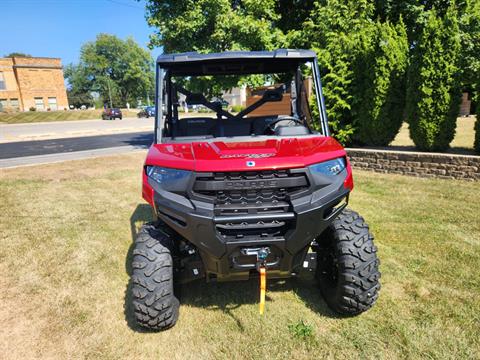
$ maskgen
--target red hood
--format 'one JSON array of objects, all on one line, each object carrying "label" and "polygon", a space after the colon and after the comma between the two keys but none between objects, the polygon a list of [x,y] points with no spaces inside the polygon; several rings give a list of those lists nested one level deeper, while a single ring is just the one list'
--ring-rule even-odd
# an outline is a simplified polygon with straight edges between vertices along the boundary
[{"label": "red hood", "polygon": [[146,164],[200,172],[261,170],[304,167],[316,163],[347,155],[345,151],[337,141],[330,137],[315,136],[316,137],[251,140],[238,142],[228,141],[210,141],[186,143],[176,143],[156,144],[152,145],[147,155]]}]

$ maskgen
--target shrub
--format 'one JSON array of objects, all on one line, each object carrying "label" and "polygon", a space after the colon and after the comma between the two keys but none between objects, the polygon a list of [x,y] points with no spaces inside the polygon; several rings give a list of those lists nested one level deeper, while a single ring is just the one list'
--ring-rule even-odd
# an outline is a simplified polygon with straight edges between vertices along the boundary
[{"label": "shrub", "polygon": [[410,136],[417,147],[421,150],[441,151],[446,149],[454,138],[460,100],[460,86],[458,64],[460,47],[459,32],[454,5],[451,5],[444,18],[440,20],[433,9],[430,13],[418,42],[414,47],[408,77],[407,100],[407,117],[410,127]]},{"label": "shrub", "polygon": [[198,108],[197,107],[197,112],[200,113],[208,113],[213,112],[212,110],[203,106],[202,106]]},{"label": "shrub", "polygon": [[377,22],[372,31],[363,42],[366,46],[364,52],[358,57],[355,74],[355,89],[352,110],[355,132],[353,137],[355,142],[366,145],[386,146],[395,138],[403,121],[405,102],[405,79],[408,60],[408,45],[406,29],[402,21],[399,25],[394,26],[388,22],[384,23]]},{"label": "shrub", "polygon": [[231,112],[237,113],[245,109],[244,108],[244,107],[240,105],[232,105],[231,108]]},{"label": "shrub", "polygon": [[32,107],[29,108],[29,111],[33,112],[37,110],[36,108],[32,106]]},{"label": "shrub", "polygon": [[19,109],[8,106],[2,108],[2,106],[0,103],[0,112],[2,112],[4,114],[12,114],[18,112],[18,110]]}]

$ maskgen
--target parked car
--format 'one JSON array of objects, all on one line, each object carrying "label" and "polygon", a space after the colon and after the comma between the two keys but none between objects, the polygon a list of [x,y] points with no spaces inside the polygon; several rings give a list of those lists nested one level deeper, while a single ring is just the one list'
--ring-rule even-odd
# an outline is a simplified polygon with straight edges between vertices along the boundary
[{"label": "parked car", "polygon": [[212,100],[215,102],[216,102],[220,103],[222,108],[225,109],[227,109],[229,107],[229,103],[225,100],[221,98],[217,98]]},{"label": "parked car", "polygon": [[154,117],[155,115],[155,107],[153,106],[147,106],[136,115],[140,118],[145,118]]},{"label": "parked car", "polygon": [[102,119],[105,120],[113,120],[117,118],[121,120],[122,120],[123,114],[122,116],[122,111],[118,108],[106,108],[102,114]]}]

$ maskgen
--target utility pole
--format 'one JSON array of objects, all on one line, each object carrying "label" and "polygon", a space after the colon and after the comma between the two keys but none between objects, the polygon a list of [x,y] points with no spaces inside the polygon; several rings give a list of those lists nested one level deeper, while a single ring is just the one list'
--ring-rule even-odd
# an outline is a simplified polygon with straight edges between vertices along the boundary
[{"label": "utility pole", "polygon": [[111,91],[110,84],[110,78],[111,77],[107,76],[107,83],[109,94],[110,108],[113,108],[112,101]]}]

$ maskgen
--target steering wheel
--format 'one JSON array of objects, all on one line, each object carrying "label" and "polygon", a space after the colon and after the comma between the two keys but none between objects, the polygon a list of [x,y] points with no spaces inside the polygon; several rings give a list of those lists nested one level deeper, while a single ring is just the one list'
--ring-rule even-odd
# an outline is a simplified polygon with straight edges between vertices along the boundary
[{"label": "steering wheel", "polygon": [[299,119],[292,116],[286,115],[284,116],[280,116],[265,127],[264,134],[266,135],[275,133],[275,128],[279,123],[284,122],[286,124],[281,126],[288,126],[303,125],[303,122]]}]

